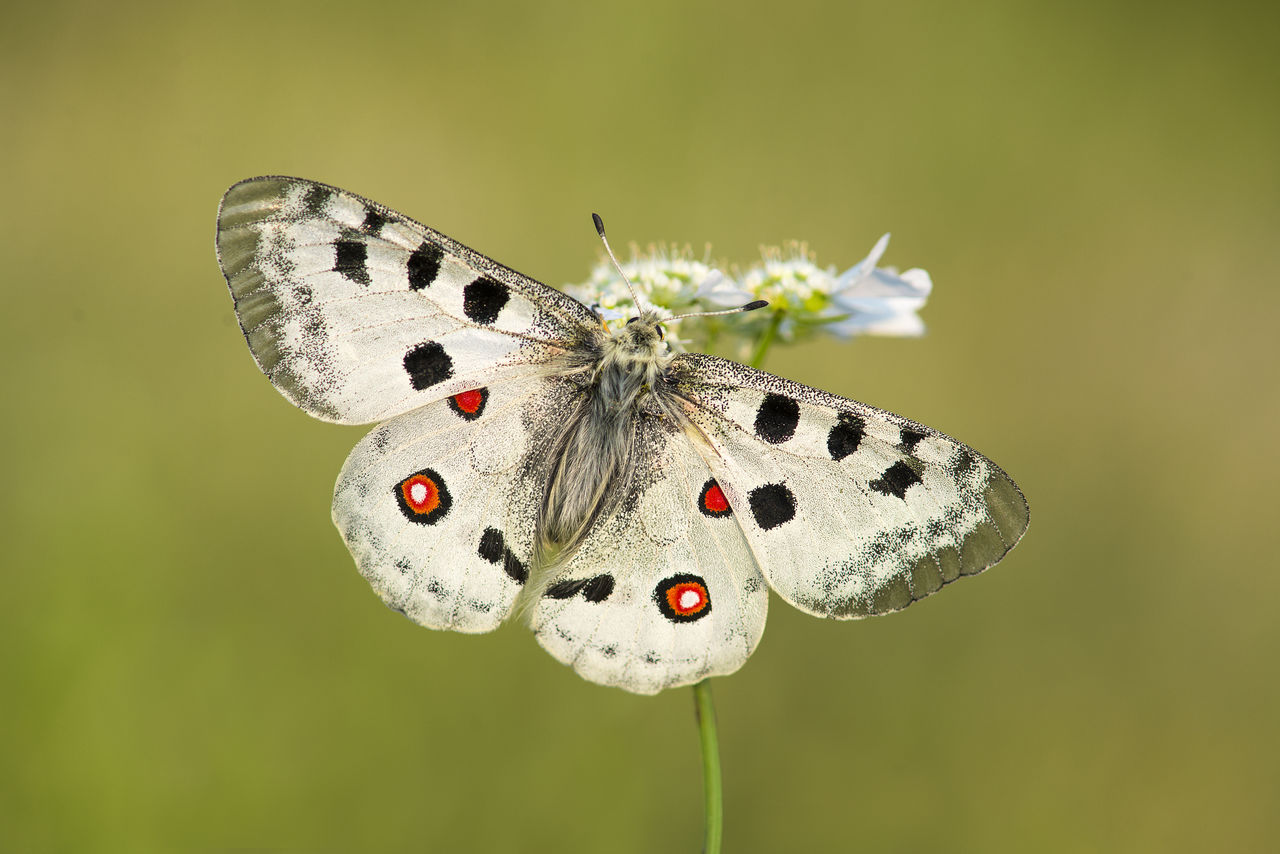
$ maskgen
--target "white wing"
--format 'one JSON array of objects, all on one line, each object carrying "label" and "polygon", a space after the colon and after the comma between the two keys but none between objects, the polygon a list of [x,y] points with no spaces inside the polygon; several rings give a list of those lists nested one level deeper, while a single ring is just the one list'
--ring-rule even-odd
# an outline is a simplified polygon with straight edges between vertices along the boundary
[{"label": "white wing", "polygon": [[609,518],[600,520],[554,581],[539,592],[531,624],[541,645],[588,680],[646,694],[738,670],[754,649],[764,629],[768,599],[766,586],[741,530],[690,437],[654,420],[642,419],[636,456],[641,462],[627,497]]},{"label": "white wing", "polygon": [[886,412],[729,361],[690,353],[675,359],[669,377],[689,403],[688,414],[707,439],[710,469],[721,484],[767,581],[787,602],[820,617],[853,618],[899,610],[962,575],[976,574],[998,562],[1020,539],[1029,522],[1029,510],[1020,490],[1000,468],[973,450],[936,431]]},{"label": "white wing", "polygon": [[327,185],[295,178],[265,177],[240,182],[228,190],[219,209],[217,250],[247,342],[260,368],[289,400],[316,417],[345,424],[379,421],[456,393],[535,373],[538,364],[574,345],[584,330],[599,324],[587,307],[381,205]]},{"label": "white wing", "polygon": [[335,490],[333,518],[364,577],[387,604],[423,626],[467,632],[490,631],[506,618],[530,574],[533,536],[546,472],[532,469],[546,461],[545,442],[554,435],[544,427],[564,405],[564,385],[551,380],[525,380],[476,389],[425,406],[376,427],[356,446],[342,469]]}]

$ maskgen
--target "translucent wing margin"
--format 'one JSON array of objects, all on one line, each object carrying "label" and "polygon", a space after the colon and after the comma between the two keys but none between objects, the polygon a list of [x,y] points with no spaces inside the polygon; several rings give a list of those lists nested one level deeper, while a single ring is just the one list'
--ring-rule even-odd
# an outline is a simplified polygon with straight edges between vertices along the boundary
[{"label": "translucent wing margin", "polygon": [[217,237],[218,257],[233,297],[239,321],[257,364],[282,394],[313,416],[340,423],[371,423],[463,391],[538,372],[539,365],[570,347],[598,322],[588,308],[564,294],[520,274],[384,206],[337,188],[299,178],[265,177],[242,181],[228,190],[219,209]]},{"label": "translucent wing margin", "polygon": [[899,610],[963,575],[975,574],[997,563],[1021,538],[1030,519],[1023,493],[999,467],[975,451],[937,431],[893,414],[722,359],[696,354],[682,354],[672,364],[668,378],[686,401],[689,418],[701,433],[707,461],[734,510],[767,581],[786,601],[811,614],[850,619]]}]

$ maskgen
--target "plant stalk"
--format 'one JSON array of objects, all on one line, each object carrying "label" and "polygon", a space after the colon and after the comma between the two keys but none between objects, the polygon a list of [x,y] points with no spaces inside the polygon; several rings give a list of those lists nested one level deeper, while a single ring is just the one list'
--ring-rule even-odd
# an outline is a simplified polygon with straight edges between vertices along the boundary
[{"label": "plant stalk", "polygon": [[749,362],[750,367],[759,369],[762,365],[766,354],[775,337],[783,319],[784,311],[777,311],[773,315],[769,326],[763,331]]},{"label": "plant stalk", "polygon": [[723,798],[716,718],[709,678],[700,681],[693,686],[696,715],[700,739],[703,765],[706,834],[703,850],[704,854],[720,854],[723,831]]}]

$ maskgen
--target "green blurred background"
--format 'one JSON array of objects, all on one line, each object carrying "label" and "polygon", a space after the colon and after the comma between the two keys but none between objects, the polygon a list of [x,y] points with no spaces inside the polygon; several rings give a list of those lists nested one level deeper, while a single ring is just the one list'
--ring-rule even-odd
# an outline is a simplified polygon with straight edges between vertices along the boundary
[{"label": "green blurred background", "polygon": [[897,615],[854,624],[816,621],[775,602],[762,646],[738,675],[716,681],[725,769],[727,851],[1262,851],[1280,846],[1280,708],[1276,516],[1280,287],[1280,84],[1274,4],[785,3],[334,4],[28,4],[7,9],[0,39],[2,347],[4,590],[0,603],[0,847],[11,850],[697,851],[701,836],[700,770],[689,690],[643,698],[585,683],[545,654],[519,625],[480,638],[425,631],[385,609],[358,576],[328,518],[331,484],[361,429],[326,426],[289,407],[252,365],[213,253],[219,195],[236,179],[274,171],[316,178],[378,199],[552,285],[584,279],[599,250],[587,213],[602,211],[618,244],[674,239],[745,264],[763,243],[807,239],[823,263],[848,266],[891,228],[890,264],[927,267],[936,282],[925,339],[824,342],[771,353],[771,370],[923,420],[989,453],[1021,483],[1033,508],[1028,537],[998,568]]}]

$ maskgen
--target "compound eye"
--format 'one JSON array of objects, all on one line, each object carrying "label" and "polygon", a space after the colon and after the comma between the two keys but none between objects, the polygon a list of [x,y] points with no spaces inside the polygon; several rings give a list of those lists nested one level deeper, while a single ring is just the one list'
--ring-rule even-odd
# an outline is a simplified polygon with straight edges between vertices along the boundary
[{"label": "compound eye", "polygon": [[638,321],[640,319],[637,315],[636,317],[632,317],[627,320],[626,325],[628,326]]},{"label": "compound eye", "polygon": [[665,331],[663,326],[659,324],[655,324],[655,328],[657,332],[658,336],[660,340],[665,340]]}]

